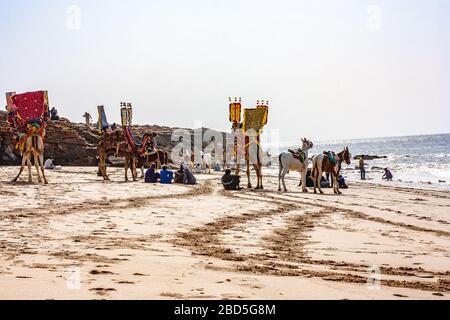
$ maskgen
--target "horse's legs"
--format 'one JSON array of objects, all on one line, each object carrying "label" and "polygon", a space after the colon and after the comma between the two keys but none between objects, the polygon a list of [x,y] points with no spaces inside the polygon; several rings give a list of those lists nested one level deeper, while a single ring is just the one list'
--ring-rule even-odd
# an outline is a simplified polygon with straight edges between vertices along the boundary
[{"label": "horse's legs", "polygon": [[279,186],[278,191],[280,192],[282,191],[281,186],[281,182],[283,169],[282,167],[282,163],[280,160],[279,167],[279,173],[278,178]]},{"label": "horse's legs", "polygon": [[321,182],[323,174],[322,168],[318,168],[317,172],[316,183],[318,187],[320,194],[324,194],[324,192],[322,190],[321,186]]},{"label": "horse's legs", "polygon": [[282,171],[281,175],[281,179],[283,186],[283,188],[284,192],[288,192],[285,181],[285,176],[287,175],[288,171],[287,167],[286,169],[285,167]]},{"label": "horse's legs", "polygon": [[301,171],[302,185],[302,192],[304,193],[308,193],[308,191],[306,187],[306,183],[307,169],[306,167],[305,169]]},{"label": "horse's legs", "polygon": [[17,182],[18,179],[22,173],[24,169],[27,162],[27,158],[26,155],[28,154],[23,153],[22,157],[22,161],[21,168],[17,176],[11,181],[13,182]]}]

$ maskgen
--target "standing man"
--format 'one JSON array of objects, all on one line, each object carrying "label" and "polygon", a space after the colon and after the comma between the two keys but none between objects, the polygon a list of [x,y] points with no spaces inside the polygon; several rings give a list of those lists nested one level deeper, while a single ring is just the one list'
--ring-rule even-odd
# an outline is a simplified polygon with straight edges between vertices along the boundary
[{"label": "standing man", "polygon": [[87,112],[82,116],[85,118],[86,126],[89,127],[90,127],[92,119],[92,116]]},{"label": "standing man", "polygon": [[364,158],[362,155],[359,160],[359,165],[361,176],[361,180],[366,180],[366,175]]}]

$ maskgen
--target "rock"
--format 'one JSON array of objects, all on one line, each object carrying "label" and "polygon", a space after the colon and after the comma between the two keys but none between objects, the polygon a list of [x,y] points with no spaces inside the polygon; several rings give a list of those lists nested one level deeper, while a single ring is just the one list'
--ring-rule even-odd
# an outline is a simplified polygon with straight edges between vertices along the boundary
[{"label": "rock", "polygon": [[[55,160],[55,165],[68,166],[97,166],[98,162],[97,157],[97,147],[101,137],[98,131],[94,126],[88,127],[84,124],[74,123],[64,118],[57,121],[49,121],[46,131],[45,142],[45,159],[51,158]],[[15,142],[7,122],[6,121],[7,113],[0,110],[0,165],[20,165],[21,156],[19,151],[15,149]],[[141,137],[146,133],[154,132],[158,134],[157,141],[159,148],[169,152],[178,142],[171,142],[173,132],[179,128],[172,128],[164,126],[150,125],[143,126],[133,126],[132,132],[135,137]],[[193,131],[189,129],[184,129],[191,133],[193,136]],[[205,147],[209,143],[204,143]],[[193,137],[191,140],[193,145]],[[208,130],[204,128],[203,131]]]},{"label": "rock", "polygon": [[358,160],[362,157],[365,160],[369,160],[367,161],[381,159],[385,159],[388,157],[386,156],[370,155],[356,155],[354,158],[354,160]]}]

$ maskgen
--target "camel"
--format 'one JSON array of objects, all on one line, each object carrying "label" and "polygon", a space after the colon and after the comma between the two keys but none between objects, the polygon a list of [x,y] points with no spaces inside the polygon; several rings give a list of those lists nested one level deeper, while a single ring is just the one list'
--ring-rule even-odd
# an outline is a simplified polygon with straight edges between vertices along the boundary
[{"label": "camel", "polygon": [[44,184],[48,184],[45,174],[44,161],[44,142],[43,138],[40,134],[36,133],[29,136],[26,141],[24,146],[24,150],[22,156],[22,164],[19,173],[13,182],[17,182],[25,167],[25,165],[28,165],[29,177],[28,179],[29,183],[32,183],[31,165],[31,152],[34,157],[34,164],[36,168],[39,183],[43,183],[40,174],[39,167],[42,173]]},{"label": "camel", "polygon": [[334,193],[340,195],[342,194],[339,189],[339,184],[338,180],[342,162],[344,162],[349,166],[351,162],[351,158],[350,153],[347,146],[344,150],[335,156],[336,162],[334,165],[329,158],[325,153],[318,155],[313,158],[313,167],[311,177],[314,182],[314,193],[317,193],[317,187],[322,195],[323,193],[320,182],[324,172],[328,172],[332,174],[333,183],[333,187]]},{"label": "camel", "polygon": [[[244,142],[245,140],[244,152],[245,150],[246,168],[246,173],[248,181],[248,188],[250,189],[252,188],[251,179],[250,162],[252,162],[255,171],[257,176],[257,185],[256,190],[264,190],[263,184],[262,167],[262,158],[261,160],[262,150],[260,144],[260,135],[257,135],[253,137],[245,137]],[[237,156],[236,163],[236,174],[239,175],[240,173],[240,158],[241,157]],[[255,151],[254,149],[251,149],[252,144],[256,147],[256,159],[254,159],[253,152],[251,155],[250,150]]]},{"label": "camel", "polygon": [[306,181],[307,171],[309,163],[309,158],[308,156],[309,150],[313,148],[314,144],[310,141],[305,138],[301,140],[302,142],[302,147],[299,151],[299,156],[297,159],[291,151],[281,153],[279,157],[279,192],[282,192],[281,185],[281,181],[284,188],[284,192],[288,191],[286,187],[285,180],[285,176],[290,170],[297,171],[301,174],[302,187],[302,191],[307,194]]},{"label": "camel", "polygon": [[101,173],[104,180],[109,182],[110,178],[107,174],[106,161],[108,157],[113,155],[125,158],[124,164],[125,174],[125,181],[129,182],[128,175],[128,170],[130,166],[132,174],[133,181],[137,181],[136,166],[136,161],[133,152],[130,150],[126,141],[123,141],[114,146],[110,148],[107,148],[103,140],[99,143],[98,147],[99,169]]}]

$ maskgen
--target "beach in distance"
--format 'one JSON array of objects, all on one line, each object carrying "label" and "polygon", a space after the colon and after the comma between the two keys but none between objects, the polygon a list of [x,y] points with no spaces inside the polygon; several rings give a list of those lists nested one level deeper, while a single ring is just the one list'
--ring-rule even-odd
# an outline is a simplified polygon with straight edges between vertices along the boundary
[{"label": "beach in distance", "polygon": [[445,191],[351,182],[343,196],[332,195],[332,189],[325,190],[325,195],[303,194],[298,187],[299,174],[290,174],[286,180],[290,193],[277,193],[278,180],[274,175],[265,177],[265,190],[225,191],[220,183],[221,174],[199,175],[196,186],[145,184],[141,181],[123,183],[123,168],[109,168],[112,182],[102,182],[95,167],[65,167],[60,171],[47,171],[49,185],[28,184],[24,179],[12,185],[6,178],[16,175],[17,167],[0,167],[2,204],[0,211],[0,299],[448,299],[450,288],[450,194]]}]

